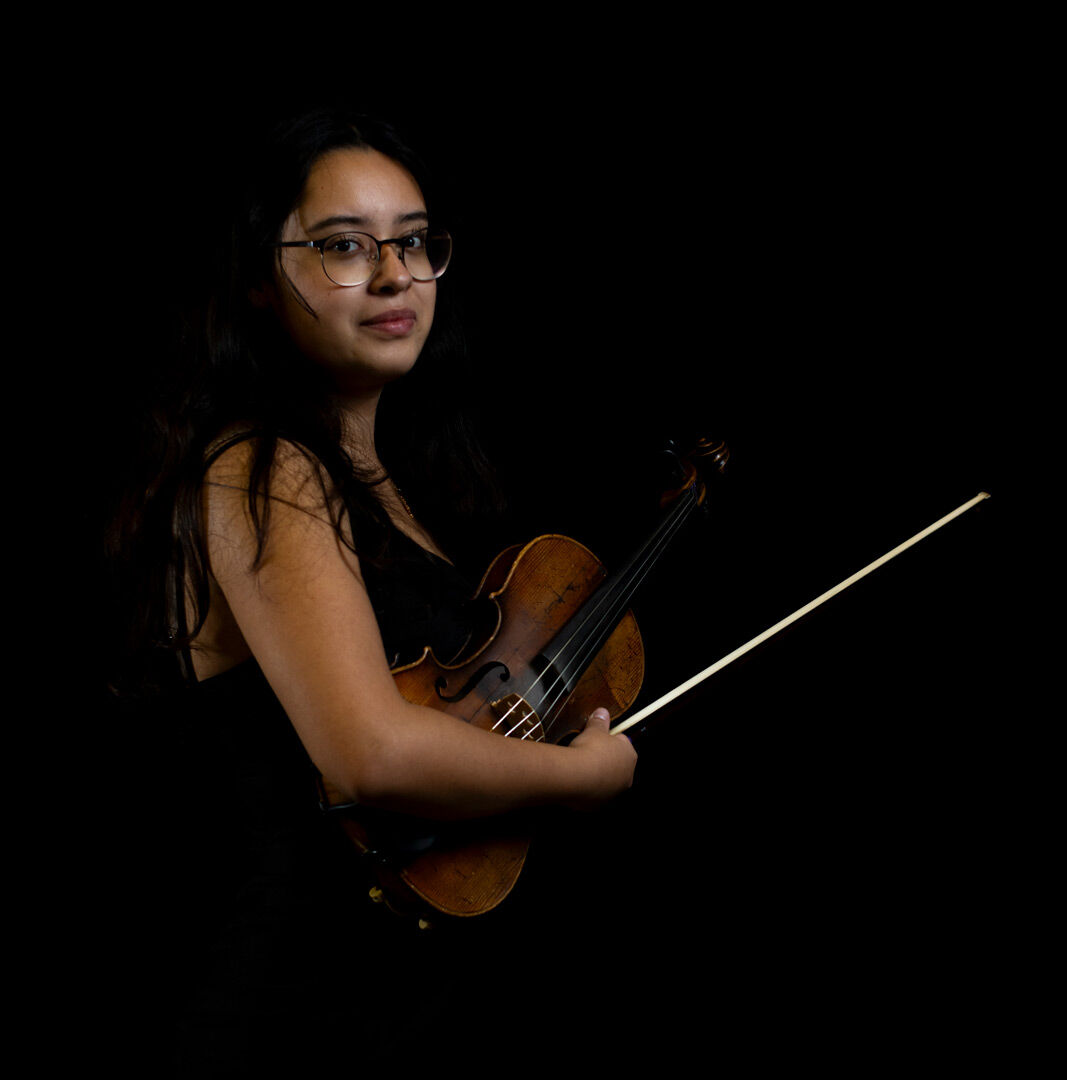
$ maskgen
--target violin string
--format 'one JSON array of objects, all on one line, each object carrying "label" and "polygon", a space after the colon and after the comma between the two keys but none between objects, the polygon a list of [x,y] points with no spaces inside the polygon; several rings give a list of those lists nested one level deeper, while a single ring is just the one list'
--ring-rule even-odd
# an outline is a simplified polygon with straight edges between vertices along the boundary
[{"label": "violin string", "polygon": [[[625,611],[637,589],[643,582],[667,546],[685,522],[697,501],[694,490],[690,488],[679,498],[645,545],[638,551],[600,594],[594,604],[582,611],[583,617],[565,641],[560,644],[544,671],[531,685],[530,690],[543,680],[546,672],[556,672],[553,682],[544,689],[539,709],[533,711],[540,721],[520,738],[532,738],[539,727],[542,733],[534,741],[545,741],[560,714],[558,709],[571,691],[570,682],[571,675],[581,671],[598,651]],[[520,697],[492,726],[495,731],[523,702]],[[509,736],[521,728],[529,717],[523,717],[504,734]],[[575,654],[565,661],[559,659],[571,648]],[[545,723],[552,711],[557,709],[555,718],[551,722]]]},{"label": "violin string", "polygon": [[[685,521],[691,506],[680,499],[650,542],[616,575],[615,582],[591,608],[569,639],[556,653],[553,666],[559,673],[549,692],[554,692],[554,698],[544,711],[543,723],[547,719],[546,735],[558,720],[563,702],[571,691],[571,678],[580,674],[600,649],[629,606],[633,596]],[[559,660],[576,641],[577,647],[564,663]],[[554,710],[557,714],[552,720],[548,720]]]},{"label": "violin string", "polygon": [[[634,595],[658,561],[664,550],[684,524],[695,504],[695,493],[689,488],[687,498],[678,500],[678,510],[670,516],[652,544],[640,553],[638,566],[630,565],[621,577],[620,586],[610,598],[610,605],[599,616],[599,621],[593,632],[579,639],[577,652],[563,669],[554,686],[556,697],[551,706],[545,710],[545,717],[549,716],[554,709],[558,709],[568,694],[571,674],[583,671],[602,646],[629,606]],[[546,731],[550,731],[559,715],[558,710],[556,717],[547,724]],[[577,632],[572,639],[580,637]]]}]

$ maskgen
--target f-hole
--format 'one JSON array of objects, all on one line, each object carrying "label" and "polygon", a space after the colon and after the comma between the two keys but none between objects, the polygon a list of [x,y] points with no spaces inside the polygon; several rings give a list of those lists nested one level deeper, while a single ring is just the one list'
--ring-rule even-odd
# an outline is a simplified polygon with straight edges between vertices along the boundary
[{"label": "f-hole", "polygon": [[435,681],[435,689],[438,696],[443,702],[452,703],[461,700],[470,693],[479,682],[488,674],[496,668],[501,668],[500,681],[505,682],[511,678],[511,674],[506,664],[497,661],[485,664],[475,672],[458,692],[452,695],[447,695],[443,692],[447,687],[447,680],[443,675]]}]

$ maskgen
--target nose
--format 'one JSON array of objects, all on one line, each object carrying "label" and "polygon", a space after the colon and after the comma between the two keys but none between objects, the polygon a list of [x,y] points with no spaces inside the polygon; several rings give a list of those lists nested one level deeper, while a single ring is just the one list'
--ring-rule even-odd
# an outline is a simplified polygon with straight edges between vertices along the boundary
[{"label": "nose", "polygon": [[374,273],[368,284],[369,292],[400,292],[406,290],[413,281],[396,247],[391,244],[384,244],[382,248]]}]

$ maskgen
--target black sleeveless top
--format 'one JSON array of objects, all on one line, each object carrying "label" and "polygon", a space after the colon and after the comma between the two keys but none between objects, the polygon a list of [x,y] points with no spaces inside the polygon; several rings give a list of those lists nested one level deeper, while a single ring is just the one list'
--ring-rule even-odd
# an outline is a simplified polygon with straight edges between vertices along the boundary
[{"label": "black sleeveless top", "polygon": [[[410,926],[368,899],[369,876],[335,822],[319,808],[316,770],[258,665],[251,659],[189,688],[176,711],[174,766],[184,795],[172,842],[180,872],[169,884],[176,919],[170,941],[174,974],[170,1004],[176,1022],[177,1076],[239,1076],[312,1046],[362,1047],[364,1055],[376,1045],[385,1057],[396,1034],[397,1002],[381,992],[405,950],[420,948]],[[417,659],[428,644],[442,660],[455,655],[468,639],[466,613],[472,590],[467,577],[398,532],[393,559],[385,569],[362,568],[391,665]],[[368,996],[369,980],[379,988]]]}]

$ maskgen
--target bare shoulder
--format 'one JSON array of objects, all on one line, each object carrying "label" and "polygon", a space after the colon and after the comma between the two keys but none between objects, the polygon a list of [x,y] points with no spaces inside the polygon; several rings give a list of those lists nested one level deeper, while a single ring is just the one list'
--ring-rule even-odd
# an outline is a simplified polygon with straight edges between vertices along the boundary
[{"label": "bare shoulder", "polygon": [[278,500],[312,513],[328,513],[336,500],[327,469],[306,447],[287,440],[276,440],[264,469],[258,461],[261,449],[261,441],[252,435],[238,439],[230,438],[224,448],[214,452],[205,476],[205,493],[209,498],[224,502],[236,497],[245,503],[253,493],[257,498]]},{"label": "bare shoulder", "polygon": [[203,487],[203,508],[212,574],[221,585],[234,574],[267,569],[306,572],[326,561],[337,561],[341,569],[361,580],[344,515],[340,513],[340,503],[325,467],[309,450],[295,443],[278,440],[266,462],[258,462],[260,445],[253,437],[234,442],[215,457],[207,471]]}]

